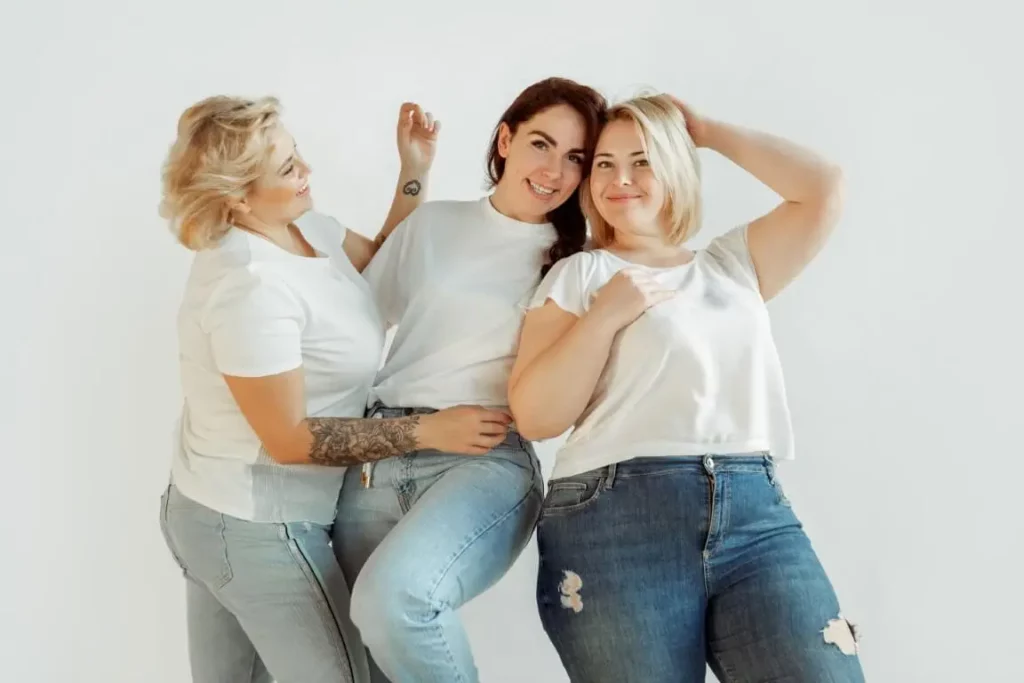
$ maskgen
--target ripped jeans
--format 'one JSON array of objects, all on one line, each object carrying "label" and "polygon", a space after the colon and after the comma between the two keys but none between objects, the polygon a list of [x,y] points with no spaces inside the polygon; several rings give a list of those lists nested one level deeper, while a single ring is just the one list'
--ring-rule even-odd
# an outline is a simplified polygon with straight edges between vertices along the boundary
[{"label": "ripped jeans", "polygon": [[639,458],[551,482],[538,527],[540,565],[536,595],[542,623],[573,683],[656,683],[704,681],[707,663],[722,683],[785,682],[796,683],[851,683],[864,681],[853,627],[841,615],[835,592],[777,480],[770,456],[756,455]]}]

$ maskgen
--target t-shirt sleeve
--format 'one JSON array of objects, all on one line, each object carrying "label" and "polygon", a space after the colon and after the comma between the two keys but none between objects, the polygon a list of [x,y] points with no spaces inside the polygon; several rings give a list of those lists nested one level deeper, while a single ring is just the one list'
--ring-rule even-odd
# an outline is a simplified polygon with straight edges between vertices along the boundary
[{"label": "t-shirt sleeve", "polygon": [[745,286],[759,292],[759,282],[749,249],[747,240],[748,224],[742,224],[713,239],[706,249],[708,253],[727,276]]},{"label": "t-shirt sleeve", "polygon": [[398,225],[376,253],[361,274],[369,285],[379,310],[388,324],[397,324],[404,310],[405,293],[409,279],[408,268],[408,253],[410,249],[410,233],[415,227],[417,212],[415,211]]},{"label": "t-shirt sleeve", "polygon": [[581,317],[589,307],[589,297],[588,286],[593,256],[586,252],[579,252],[554,264],[541,282],[528,304],[527,309],[540,308],[550,299],[563,310]]},{"label": "t-shirt sleeve", "polygon": [[221,374],[243,377],[259,377],[279,374],[302,366],[301,333],[304,323],[304,314],[301,305],[286,285],[272,276],[246,270],[229,276],[209,300],[201,325],[210,338],[214,363]]}]

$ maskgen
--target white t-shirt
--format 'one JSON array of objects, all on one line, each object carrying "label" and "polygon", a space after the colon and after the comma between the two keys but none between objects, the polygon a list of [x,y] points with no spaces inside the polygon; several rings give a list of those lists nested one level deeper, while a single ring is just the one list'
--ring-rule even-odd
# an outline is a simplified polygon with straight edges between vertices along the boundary
[{"label": "white t-shirt", "polygon": [[[715,239],[687,265],[647,269],[664,286],[680,290],[678,297],[653,307],[617,335],[592,398],[563,447],[558,451],[552,478],[566,477],[637,457],[769,452],[776,460],[793,458],[792,431],[780,363],[746,241],[746,226],[740,226]],[[594,294],[620,270],[633,264],[605,250],[579,253],[556,264],[535,293],[529,307],[541,307],[549,298],[564,310],[581,317],[589,308]]]},{"label": "white t-shirt", "polygon": [[307,417],[363,417],[368,392],[380,362],[385,331],[368,287],[341,248],[346,230],[329,217],[309,212],[295,223],[317,254],[314,259],[291,254],[261,237],[232,228],[217,247],[195,254],[178,319],[181,377],[184,399],[178,442],[172,465],[172,479],[183,495],[220,512],[251,521],[332,523],[345,468],[308,465],[280,465],[270,458],[234,400],[222,375],[250,377],[269,376],[302,367],[304,371]]},{"label": "white t-shirt", "polygon": [[552,225],[524,223],[498,213],[486,197],[473,201],[438,201],[422,204],[391,235],[363,273],[387,322],[398,325],[388,356],[371,393],[370,401],[379,400],[390,407],[426,407],[440,409],[460,404],[474,404],[492,407],[507,407],[507,383],[516,352],[525,306],[540,280],[540,270],[557,235]]}]

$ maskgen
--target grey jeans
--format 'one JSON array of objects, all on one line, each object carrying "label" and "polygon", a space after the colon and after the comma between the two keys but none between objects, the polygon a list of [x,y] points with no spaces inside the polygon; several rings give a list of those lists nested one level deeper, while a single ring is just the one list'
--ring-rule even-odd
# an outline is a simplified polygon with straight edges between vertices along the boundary
[{"label": "grey jeans", "polygon": [[188,644],[194,683],[362,683],[370,678],[365,650],[349,617],[348,587],[330,546],[330,527],[304,522],[282,524],[249,522],[222,514],[184,497],[172,484],[161,498],[161,525],[169,550],[183,571],[186,581]]}]

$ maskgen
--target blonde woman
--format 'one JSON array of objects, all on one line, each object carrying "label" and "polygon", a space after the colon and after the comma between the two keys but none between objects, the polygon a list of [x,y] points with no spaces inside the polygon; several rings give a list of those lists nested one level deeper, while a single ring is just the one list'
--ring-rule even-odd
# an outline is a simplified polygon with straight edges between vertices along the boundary
[{"label": "blonde woman", "polygon": [[[517,427],[526,439],[547,439],[576,427],[558,454],[537,531],[541,561],[536,594],[542,622],[574,682],[702,681],[708,663],[721,681],[853,682],[863,680],[852,627],[840,616],[836,594],[775,476],[775,461],[794,457],[783,376],[764,305],[793,279],[817,253],[839,219],[841,175],[833,165],[789,141],[700,117],[669,96],[636,98],[612,108],[596,149],[592,173],[582,197],[597,249],[575,255],[554,266],[532,300],[510,384],[510,403]],[[711,241],[707,248],[695,252],[684,246],[701,225],[698,147],[707,147],[734,161],[783,197],[778,208]]]},{"label": "blonde woman", "polygon": [[350,621],[347,586],[330,546],[331,527],[346,466],[371,462],[425,447],[470,454],[481,440],[504,437],[506,416],[474,407],[382,420],[363,419],[368,393],[381,358],[385,330],[361,271],[393,228],[420,203],[436,144],[437,124],[414,104],[402,106],[397,132],[402,168],[394,202],[380,234],[372,241],[311,210],[310,170],[281,121],[278,100],[213,97],[193,105],[180,117],[177,136],[164,167],[162,215],[170,219],[178,240],[195,253],[178,318],[183,409],[169,487],[162,498],[161,524],[168,547],[185,574],[189,647],[194,682],[273,681],[280,683],[362,681],[369,677],[364,649]]}]

